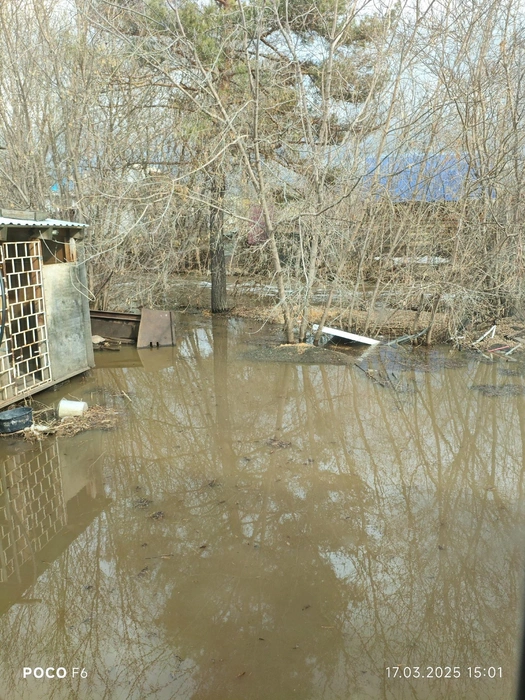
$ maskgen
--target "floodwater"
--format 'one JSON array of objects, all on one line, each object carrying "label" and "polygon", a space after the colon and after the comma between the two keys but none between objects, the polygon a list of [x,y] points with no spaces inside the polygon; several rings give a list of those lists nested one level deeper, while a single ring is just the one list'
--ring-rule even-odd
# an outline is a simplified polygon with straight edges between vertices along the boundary
[{"label": "floodwater", "polygon": [[[34,446],[10,437],[0,441],[0,697],[4,700],[55,699],[262,700],[510,699],[514,694],[525,545],[523,468],[525,447],[524,368],[518,363],[480,364],[477,359],[447,351],[374,350],[356,367],[362,353],[352,348],[345,365],[276,362],[264,345],[278,343],[277,333],[232,320],[180,316],[177,348],[98,354],[99,367],[91,373],[37,399],[53,404],[66,395],[117,408],[122,414],[118,430],[84,432],[72,438],[49,438]],[[482,388],[499,386],[496,397]]]}]

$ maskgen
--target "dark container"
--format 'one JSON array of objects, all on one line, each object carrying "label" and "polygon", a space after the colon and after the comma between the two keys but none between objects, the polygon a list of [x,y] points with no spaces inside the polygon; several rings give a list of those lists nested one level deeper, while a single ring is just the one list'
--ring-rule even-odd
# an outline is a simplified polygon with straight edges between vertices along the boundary
[{"label": "dark container", "polygon": [[10,410],[0,412],[0,433],[12,433],[26,428],[32,425],[32,407],[18,407]]}]

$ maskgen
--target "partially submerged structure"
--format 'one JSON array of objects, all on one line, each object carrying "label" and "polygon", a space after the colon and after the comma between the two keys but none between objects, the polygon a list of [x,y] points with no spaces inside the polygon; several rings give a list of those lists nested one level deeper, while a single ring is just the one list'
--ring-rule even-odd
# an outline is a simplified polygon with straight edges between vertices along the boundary
[{"label": "partially submerged structure", "polygon": [[34,211],[28,212],[0,209],[0,408],[94,367],[90,322],[87,277],[83,257],[83,237],[86,224],[48,218],[44,213]]}]

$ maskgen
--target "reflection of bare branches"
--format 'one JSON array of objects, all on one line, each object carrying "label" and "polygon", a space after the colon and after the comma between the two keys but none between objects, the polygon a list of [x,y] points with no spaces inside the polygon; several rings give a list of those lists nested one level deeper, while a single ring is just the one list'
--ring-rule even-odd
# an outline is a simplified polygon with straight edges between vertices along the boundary
[{"label": "reflection of bare branches", "polygon": [[[0,622],[4,633],[16,623],[17,635],[12,657],[18,662],[36,653],[47,638],[53,658],[75,658],[91,670],[91,686],[98,697],[214,698],[234,696],[241,681],[246,697],[386,698],[396,696],[383,679],[383,665],[405,664],[502,665],[507,675],[496,690],[482,681],[475,688],[479,698],[509,697],[523,557],[515,525],[523,529],[521,494],[525,420],[519,397],[483,397],[467,388],[474,383],[497,383],[496,370],[467,361],[462,368],[419,371],[417,365],[394,369],[401,389],[395,393],[372,383],[353,367],[247,364],[236,359],[234,325],[180,329],[176,362],[156,371],[138,368],[99,370],[96,381],[134,396],[124,423],[113,435],[104,435],[106,493],[114,500],[35,585],[30,593],[44,604],[11,610]],[[450,698],[448,685],[433,684],[431,698]],[[80,685],[54,691],[56,698],[75,697]],[[406,683],[403,697],[418,696],[418,685]],[[396,354],[389,350],[384,369],[391,371]],[[140,498],[152,502],[148,511],[133,506]],[[162,520],[147,518],[150,510],[166,514]],[[467,695],[466,685],[457,684],[458,696]]]}]

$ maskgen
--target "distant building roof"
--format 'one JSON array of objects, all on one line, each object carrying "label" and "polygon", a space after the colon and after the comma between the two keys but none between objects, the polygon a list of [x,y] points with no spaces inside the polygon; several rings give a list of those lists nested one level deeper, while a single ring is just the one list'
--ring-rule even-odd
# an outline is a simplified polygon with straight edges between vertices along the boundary
[{"label": "distant building roof", "polygon": [[366,158],[366,173],[363,180],[366,190],[372,189],[377,196],[386,195],[397,201],[455,201],[467,192],[471,197],[476,195],[476,177],[465,157],[449,154],[426,155],[415,153],[387,156],[382,159]]},{"label": "distant building roof", "polygon": [[48,218],[40,220],[32,219],[5,217],[7,216],[0,216],[0,227],[9,226],[48,228],[85,228],[89,226],[87,224],[62,220]]}]

